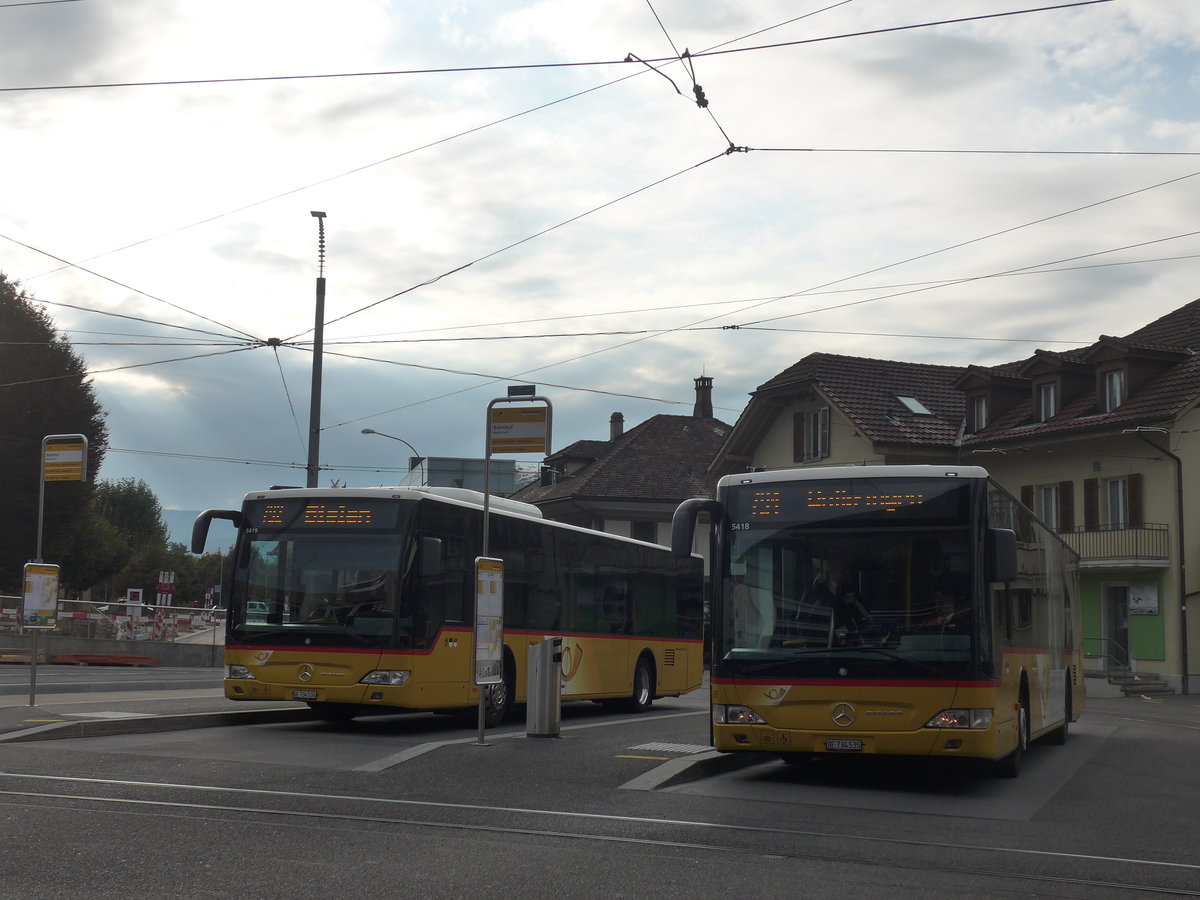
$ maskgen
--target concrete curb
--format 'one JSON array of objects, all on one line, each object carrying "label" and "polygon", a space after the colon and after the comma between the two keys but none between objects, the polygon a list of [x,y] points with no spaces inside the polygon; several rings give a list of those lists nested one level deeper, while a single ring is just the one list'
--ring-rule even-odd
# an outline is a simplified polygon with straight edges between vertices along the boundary
[{"label": "concrete curb", "polygon": [[16,743],[117,735],[142,734],[201,728],[311,721],[317,717],[308,708],[285,708],[280,709],[253,710],[173,715],[134,715],[122,718],[96,719],[50,723],[0,735],[0,743]]},{"label": "concrete curb", "polygon": [[724,774],[762,763],[772,758],[771,754],[748,752],[731,754],[712,750],[702,753],[670,760],[619,787],[628,790],[659,790]]},{"label": "concrete curb", "polygon": [[[219,690],[223,687],[221,680],[207,679],[185,679],[170,681],[149,681],[143,682],[131,681],[83,682],[52,682],[40,681],[35,685],[36,695],[110,693],[116,690],[123,693],[148,691],[214,689]],[[27,696],[30,692],[29,684],[0,685],[0,696]]]}]

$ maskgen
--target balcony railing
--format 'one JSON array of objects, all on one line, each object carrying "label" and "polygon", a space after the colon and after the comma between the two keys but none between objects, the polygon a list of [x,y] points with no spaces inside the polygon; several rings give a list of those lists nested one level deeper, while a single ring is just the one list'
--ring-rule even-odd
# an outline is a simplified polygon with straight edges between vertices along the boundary
[{"label": "balcony railing", "polygon": [[1130,564],[1145,563],[1166,564],[1169,554],[1169,526],[1162,524],[1146,524],[1137,527],[1127,526],[1105,526],[1098,529],[1087,529],[1079,528],[1059,534],[1064,541],[1079,553],[1082,565],[1101,565],[1121,562]]}]

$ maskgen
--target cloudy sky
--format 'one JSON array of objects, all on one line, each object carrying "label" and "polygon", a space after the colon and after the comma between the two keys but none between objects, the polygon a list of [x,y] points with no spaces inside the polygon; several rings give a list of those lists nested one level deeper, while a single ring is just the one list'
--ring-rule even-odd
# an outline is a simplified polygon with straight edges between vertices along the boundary
[{"label": "cloudy sky", "polygon": [[570,0],[73,0],[0,3],[1,269],[42,302],[87,362],[109,420],[111,445],[100,478],[142,477],[169,509],[236,505],[249,489],[305,482],[318,232],[311,210],[326,211],[326,345],[321,443],[322,482],[395,483],[410,451],[363,428],[399,435],[425,455],[482,457],[485,407],[511,383],[533,383],[555,403],[555,445],[605,437],[614,410],[631,426],[656,413],[690,414],[695,375],[713,376],[716,415],[732,424],[755,387],[812,351],[961,365],[997,363],[1126,333],[1200,296],[1196,258],[1200,251],[1200,2],[1123,0],[1012,15],[1044,4],[1004,0],[612,0],[593,4]]}]

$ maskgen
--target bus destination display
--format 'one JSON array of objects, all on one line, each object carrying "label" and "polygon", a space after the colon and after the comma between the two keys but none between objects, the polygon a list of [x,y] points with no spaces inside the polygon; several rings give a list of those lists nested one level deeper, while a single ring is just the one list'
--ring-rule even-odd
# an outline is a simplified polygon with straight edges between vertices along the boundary
[{"label": "bus destination display", "polygon": [[397,504],[377,501],[352,499],[346,502],[298,499],[292,500],[268,501],[254,504],[249,512],[251,525],[270,530],[306,528],[345,530],[373,530],[393,527],[396,521]]},{"label": "bus destination display", "polygon": [[970,486],[964,482],[948,480],[921,480],[871,482],[864,480],[833,482],[803,481],[760,487],[750,485],[733,490],[731,522],[754,523],[796,523],[815,522],[848,516],[923,522],[951,518],[956,514],[962,493]]}]

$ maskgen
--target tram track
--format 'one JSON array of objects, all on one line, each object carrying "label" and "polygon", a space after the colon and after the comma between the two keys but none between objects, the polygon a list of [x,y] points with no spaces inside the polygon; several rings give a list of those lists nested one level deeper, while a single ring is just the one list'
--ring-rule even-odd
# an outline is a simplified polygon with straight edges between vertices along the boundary
[{"label": "tram track", "polygon": [[[1200,897],[1200,865],[1163,860],[831,832],[695,820],[354,795],[279,791],[221,786],[0,772],[0,805],[76,809],[89,806],[161,816],[200,817],[227,823],[257,824],[267,820],[279,828],[330,827],[412,829],[577,842],[667,851],[867,867],[877,872],[921,872],[936,876],[988,879],[1000,893],[1021,884],[1085,890],[1081,897],[1152,895]],[[423,810],[427,815],[387,815],[387,809]],[[239,798],[244,802],[204,802],[199,796]],[[995,896],[978,885],[977,896]],[[341,804],[355,804],[352,810],[337,810]]]}]

